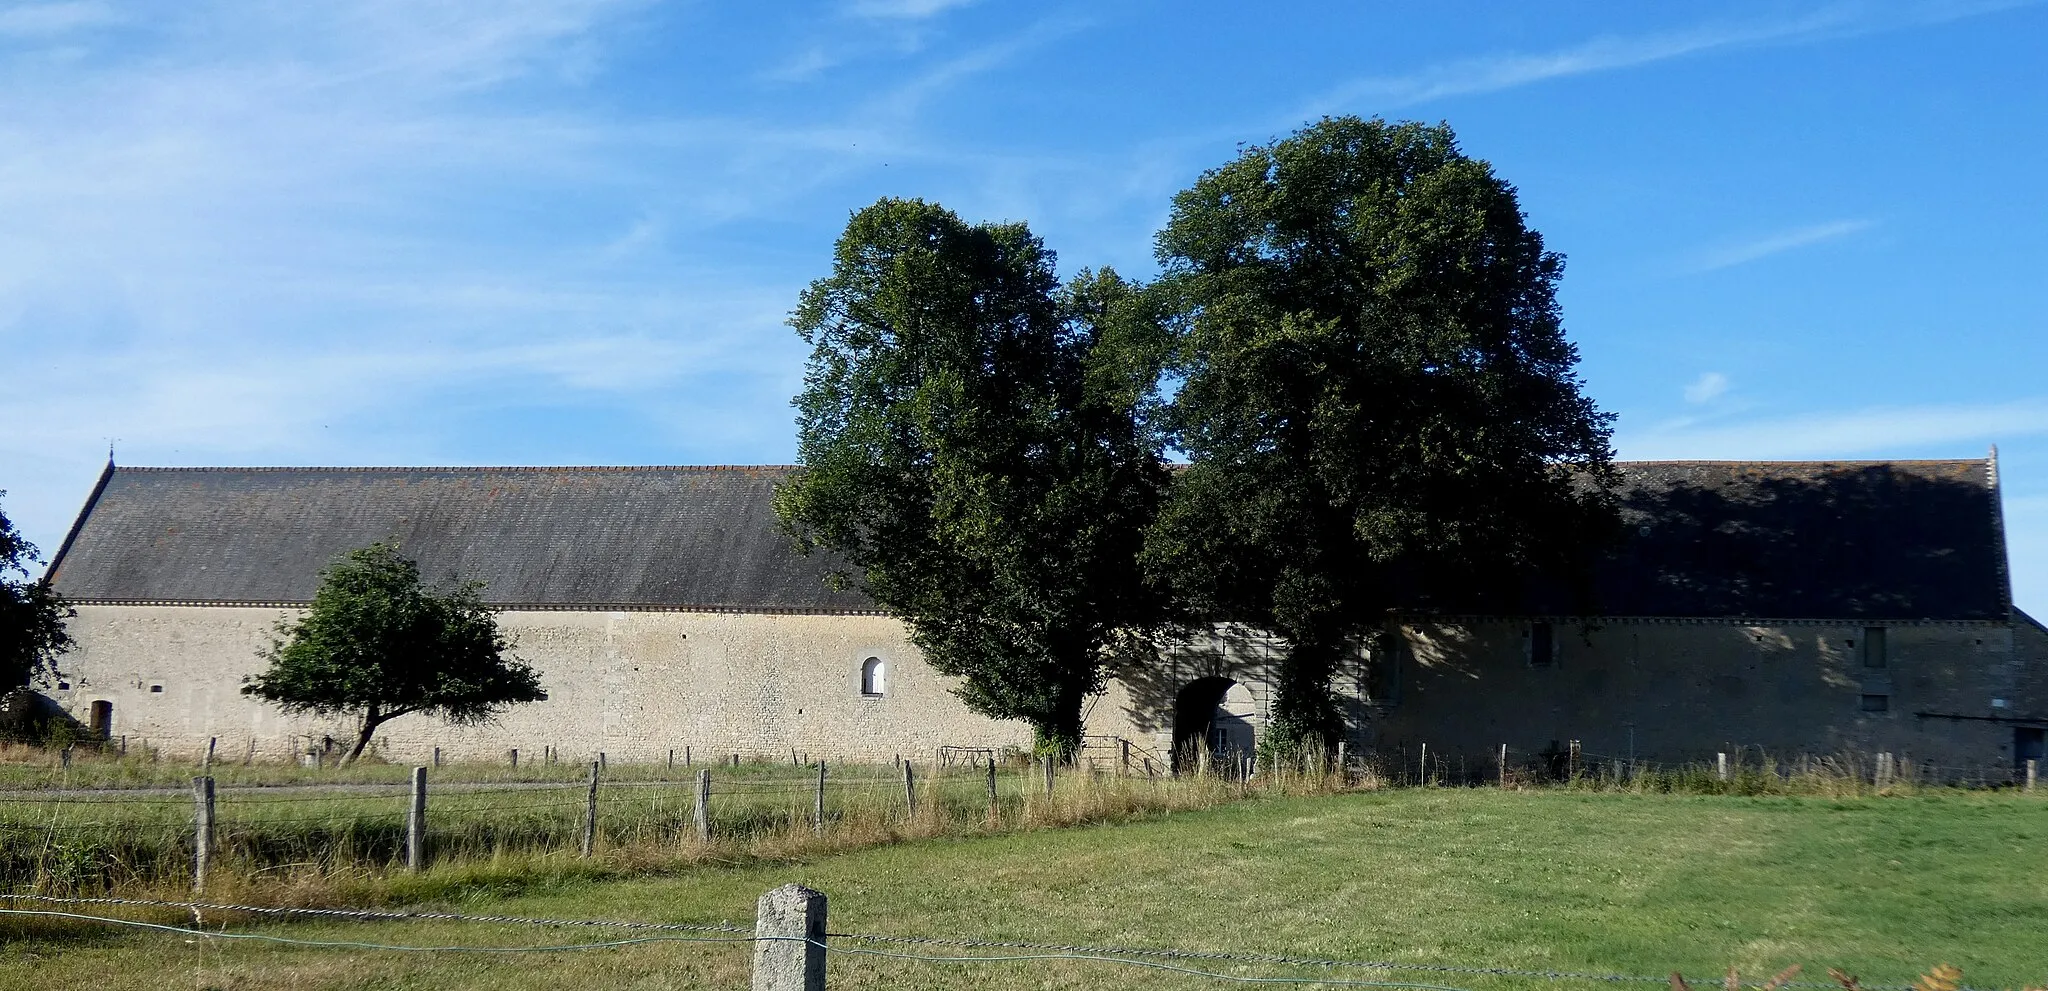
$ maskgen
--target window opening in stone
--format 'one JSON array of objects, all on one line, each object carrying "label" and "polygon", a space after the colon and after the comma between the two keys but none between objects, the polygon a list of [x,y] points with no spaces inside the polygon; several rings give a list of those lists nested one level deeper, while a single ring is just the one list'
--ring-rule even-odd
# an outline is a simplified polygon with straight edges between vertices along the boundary
[{"label": "window opening in stone", "polygon": [[1555,653],[1554,625],[1547,622],[1538,622],[1531,625],[1528,655],[1530,665],[1534,667],[1547,667],[1553,665]]},{"label": "window opening in stone", "polygon": [[1881,627],[1870,627],[1865,630],[1863,645],[1863,666],[1867,668],[1883,668],[1887,666],[1886,649],[1886,629]]},{"label": "window opening in stone", "polygon": [[107,700],[96,700],[90,705],[89,728],[92,733],[103,738],[111,735],[113,712],[113,704]]},{"label": "window opening in stone", "polygon": [[148,690],[152,693],[162,693],[164,690],[164,685],[160,684],[152,684]]},{"label": "window opening in stone", "polygon": [[865,659],[861,668],[861,691],[863,695],[878,696],[886,694],[886,664],[881,658],[872,656]]},{"label": "window opening in stone", "polygon": [[1889,696],[1884,694],[1863,694],[1861,698],[1861,710],[1867,712],[1887,712],[1889,707]]},{"label": "window opening in stone", "polygon": [[2024,772],[2027,760],[2048,760],[2048,730],[2040,727],[2014,727],[2014,751],[2015,769]]}]

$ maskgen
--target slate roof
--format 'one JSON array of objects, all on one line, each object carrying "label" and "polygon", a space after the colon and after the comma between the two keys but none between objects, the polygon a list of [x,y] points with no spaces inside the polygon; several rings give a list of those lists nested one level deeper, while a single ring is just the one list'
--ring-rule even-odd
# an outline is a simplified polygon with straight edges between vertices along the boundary
[{"label": "slate roof", "polygon": [[49,570],[56,589],[74,601],[233,602],[288,603],[310,601],[324,566],[349,549],[393,539],[430,582],[455,577],[484,581],[486,602],[533,606],[635,606],[836,612],[873,610],[866,597],[826,586],[831,557],[796,555],[778,529],[771,502],[774,485],[791,469],[775,467],[470,468],[112,468]]},{"label": "slate roof", "polygon": [[1620,462],[1623,529],[1621,544],[1596,567],[1595,600],[1602,614],[1620,616],[1709,616],[1889,620],[2007,620],[2011,609],[1993,460],[1841,462]]},{"label": "slate roof", "polygon": [[[797,555],[777,528],[771,502],[774,484],[795,469],[765,466],[584,468],[110,468],[50,568],[57,590],[77,602],[303,602],[310,598],[325,564],[352,547],[394,538],[430,580],[457,576],[485,581],[487,601],[507,605],[567,607],[667,607],[758,611],[865,612],[875,607],[859,593],[832,590],[823,581],[834,559]],[[1592,572],[1593,612],[1610,616],[1879,620],[2006,620],[2010,612],[1992,461],[1978,460],[1884,462],[1621,462],[1624,532]],[[1534,595],[1525,611],[1569,615],[1579,612],[1553,595]]]}]

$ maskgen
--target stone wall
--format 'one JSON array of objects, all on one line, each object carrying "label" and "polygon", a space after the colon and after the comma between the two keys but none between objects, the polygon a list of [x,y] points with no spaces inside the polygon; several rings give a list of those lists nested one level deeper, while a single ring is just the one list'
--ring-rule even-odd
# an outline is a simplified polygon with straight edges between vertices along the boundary
[{"label": "stone wall", "polygon": [[[1336,678],[1354,749],[1413,755],[1422,747],[1476,767],[1505,743],[1531,753],[1578,739],[1588,754],[1691,762],[1742,748],[1784,757],[1883,751],[1954,768],[1999,767],[2012,761],[2013,716],[2048,716],[2048,633],[2030,624],[1940,623],[1888,625],[1883,667],[1865,667],[1866,628],[1857,625],[1673,620],[1556,624],[1551,664],[1531,665],[1531,624],[1514,620],[1407,626],[1396,649],[1359,654]],[[898,753],[927,756],[941,746],[1028,747],[1029,728],[972,714],[909,644],[899,621],[880,616],[646,612],[518,611],[499,616],[521,656],[540,670],[549,701],[515,708],[488,727],[457,728],[414,714],[380,729],[381,752],[393,761],[423,761],[438,744],[450,760],[502,760],[512,747],[531,760],[553,747],[563,760],[657,761],[688,746],[696,758],[786,756],[790,749],[836,759],[887,760]],[[90,722],[93,701],[113,703],[112,733],[183,756],[219,737],[221,759],[239,759],[253,741],[261,758],[287,759],[324,737],[352,739],[346,722],[288,717],[237,692],[284,611],[264,608],[83,605],[71,628],[80,648],[64,660],[70,688],[54,694],[82,722]],[[1126,673],[1088,704],[1087,733],[1130,741],[1137,754],[1164,763],[1174,743],[1176,699],[1200,679],[1226,679],[1250,690],[1246,722],[1262,735],[1273,701],[1271,673],[1280,647],[1254,631],[1221,626],[1214,637],[1173,647],[1159,667]],[[859,671],[869,656],[885,661],[885,693],[863,695]],[[1884,711],[1868,711],[1865,697],[1882,695]]]},{"label": "stone wall", "polygon": [[[953,682],[927,668],[896,620],[877,616],[652,612],[517,611],[499,614],[501,628],[517,639],[516,654],[539,669],[549,701],[515,707],[489,726],[460,729],[420,715],[401,716],[378,731],[380,753],[393,761],[422,761],[439,745],[448,760],[503,759],[513,747],[532,760],[552,746],[563,760],[665,760],[668,749],[690,748],[699,761],[715,755],[784,756],[792,749],[837,759],[889,760],[897,753],[926,754],[943,745],[994,747],[1029,745],[1029,729],[973,714],[949,690]],[[89,721],[94,700],[113,703],[112,734],[177,755],[192,755],[218,736],[221,759],[241,759],[253,741],[261,759],[288,759],[322,737],[353,740],[346,721],[285,717],[268,704],[239,695],[240,680],[264,667],[258,655],[284,611],[275,608],[88,605],[80,605],[70,628],[80,647],[63,660],[69,688],[55,694],[82,721]],[[885,661],[884,694],[862,695],[859,671],[869,656]]]},{"label": "stone wall", "polygon": [[[1552,624],[1554,650],[1547,666],[1532,664],[1532,623],[1512,620],[1406,625],[1394,649],[1363,653],[1339,670],[1334,688],[1347,713],[1349,745],[1393,758],[1419,756],[1422,747],[1473,768],[1493,761],[1501,743],[1529,753],[1577,740],[1586,753],[1667,762],[1709,761],[1716,751],[1781,756],[1869,755],[1880,750],[1957,769],[1998,769],[2012,759],[2011,712],[2048,713],[2048,632],[2022,623],[2039,648],[2015,650],[2014,627],[1995,623],[1888,624],[1884,628],[1883,667],[1866,666],[1866,626],[1803,622],[1756,624],[1706,620],[1604,621],[1594,628],[1567,622]],[[1225,677],[1248,686],[1259,705],[1254,721],[1262,731],[1272,704],[1272,664],[1280,646],[1265,638],[1223,627],[1212,642],[1176,648],[1160,671],[1138,672],[1112,684],[1090,712],[1089,732],[1123,736],[1163,755],[1173,745],[1176,693],[1198,678]]]},{"label": "stone wall", "polygon": [[1675,762],[1709,759],[1715,750],[1777,756],[1894,753],[1902,759],[1961,768],[1998,767],[2010,762],[2011,731],[1984,718],[2005,713],[2019,690],[2011,626],[1989,623],[1887,624],[1882,667],[1871,666],[1864,655],[1871,631],[1862,625],[1793,622],[1757,625],[1720,621],[1671,620],[1554,625],[1555,653],[1549,666],[1531,664],[1531,623],[1508,621],[1409,627],[1406,647],[1389,660],[1372,742],[1384,751],[1416,754],[1425,742],[1433,752],[1480,761],[1503,744],[1533,752],[1579,740],[1586,753]]}]

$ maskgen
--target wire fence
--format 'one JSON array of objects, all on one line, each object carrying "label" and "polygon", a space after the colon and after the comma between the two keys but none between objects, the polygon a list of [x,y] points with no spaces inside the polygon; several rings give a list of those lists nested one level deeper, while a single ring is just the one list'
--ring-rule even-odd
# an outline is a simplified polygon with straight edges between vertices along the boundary
[{"label": "wire fence", "polygon": [[[834,955],[875,957],[925,964],[1017,964],[1065,961],[1147,969],[1232,983],[1374,987],[1468,991],[1441,983],[1337,976],[1344,972],[1392,975],[1437,975],[1453,978],[1502,978],[1531,982],[1660,985],[1719,983],[1722,973],[1688,978],[1676,972],[1663,976],[1603,972],[1322,957],[1251,951],[1076,944],[830,931],[823,928],[824,897],[814,891],[817,932],[792,930],[785,913],[772,911],[769,904],[788,888],[764,895],[759,921],[752,928],[727,921],[683,923],[552,918],[318,907],[260,906],[216,902],[0,894],[0,917],[87,923],[167,933],[191,938],[266,942],[303,948],[413,953],[494,954],[610,950],[657,943],[749,944],[757,948],[756,967],[761,966],[760,944],[781,944],[789,952],[821,954],[815,978],[772,986],[797,991],[824,991],[824,959]],[[434,922],[623,931],[647,935],[563,943],[512,943],[417,944],[350,939],[322,939],[229,929],[226,925],[178,925],[69,909],[86,908],[188,913],[196,920],[206,913],[247,915],[259,918],[376,923]],[[1922,991],[1914,984],[1792,982],[1781,974],[1768,987],[1873,991]],[[1190,964],[1264,968],[1267,974],[1227,973]],[[893,947],[963,952],[914,952]],[[64,906],[60,908],[26,908],[22,905]],[[1296,973],[1271,973],[1280,967]],[[1957,991],[1978,991],[1960,984]]]},{"label": "wire fence", "polygon": [[1407,744],[1382,749],[1363,759],[1391,786],[1528,787],[1550,785],[1635,790],[1755,793],[1765,792],[1841,794],[1845,791],[1875,792],[1897,787],[2036,790],[2042,761],[2022,759],[2002,765],[1947,764],[1892,752],[1777,755],[1759,747],[1730,745],[1729,749],[1689,760],[1663,760],[1583,749],[1576,739],[1533,750],[1499,743],[1480,752]]},{"label": "wire fence", "polygon": [[[1211,804],[1255,794],[1305,794],[1384,785],[1530,787],[1742,794],[1887,794],[1955,781],[1963,770],[1892,754],[1776,758],[1755,748],[1735,748],[1698,762],[1657,762],[1584,749],[1575,741],[1534,751],[1503,744],[1484,754],[1405,746],[1284,761],[1249,753],[1156,755],[1110,736],[1087,741],[1108,763],[1058,767],[1007,758],[989,748],[949,747],[922,764],[718,764],[675,776],[594,761],[577,771],[583,780],[477,781],[451,769],[456,780],[401,789],[388,782],[209,786],[206,799],[153,782],[135,788],[79,789],[53,774],[37,789],[0,790],[0,885],[63,892],[93,892],[161,885],[184,873],[202,886],[205,868],[250,874],[279,869],[410,869],[442,861],[638,850],[650,857],[697,856],[714,845],[781,842],[784,856],[799,842],[837,843],[995,829]],[[2001,786],[2032,788],[2032,771],[2002,780]]]},{"label": "wire fence", "polygon": [[1084,820],[1096,811],[1201,806],[1232,797],[1218,780],[1137,775],[1115,776],[998,760],[984,748],[973,763],[957,757],[952,764],[832,765],[697,768],[692,778],[613,780],[604,761],[591,762],[582,782],[427,783],[432,769],[422,768],[407,791],[349,783],[326,787],[221,786],[203,775],[182,795],[163,788],[0,790],[0,885],[64,892],[104,891],[167,883],[183,872],[202,888],[209,871],[251,874],[280,867],[412,869],[432,861],[571,854],[587,858],[611,848],[664,856],[775,839],[837,842],[1046,824],[1065,814]]}]

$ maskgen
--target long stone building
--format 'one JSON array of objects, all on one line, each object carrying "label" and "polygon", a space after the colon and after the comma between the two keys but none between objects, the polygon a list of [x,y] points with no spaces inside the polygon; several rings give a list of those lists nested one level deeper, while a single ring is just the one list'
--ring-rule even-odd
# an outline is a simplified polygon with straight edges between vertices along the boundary
[{"label": "long stone building", "polygon": [[[828,585],[829,559],[796,555],[777,529],[770,499],[789,467],[391,468],[117,468],[109,463],[49,569],[54,586],[78,607],[56,701],[95,730],[178,754],[216,743],[222,753],[284,760],[350,738],[346,724],[285,715],[238,692],[281,620],[310,599],[323,568],[348,549],[394,540],[430,580],[481,580],[520,656],[540,670],[548,701],[514,708],[486,727],[454,728],[414,714],[380,730],[380,752],[392,759],[504,759],[508,752],[660,761],[668,752],[766,757],[795,751],[851,759],[1029,745],[1027,728],[971,713],[908,641],[903,626],[858,594]],[[1888,751],[1941,767],[1998,769],[2041,754],[2048,721],[2048,633],[2010,601],[1995,455],[1986,459],[1904,462],[1622,463],[1625,538],[1592,575],[1593,616],[1539,602],[1512,615],[1440,611],[1390,620],[1391,635],[1360,651],[1338,680],[1352,747],[1404,759],[1422,751],[1488,761],[1502,743],[1530,753],[1577,740],[1587,753],[1672,761],[1753,745],[1780,756]],[[1269,710],[1273,644],[1255,632],[1224,626],[1114,680],[1086,714],[1092,744],[1153,762],[1198,742],[1223,750],[1253,747]]]}]

